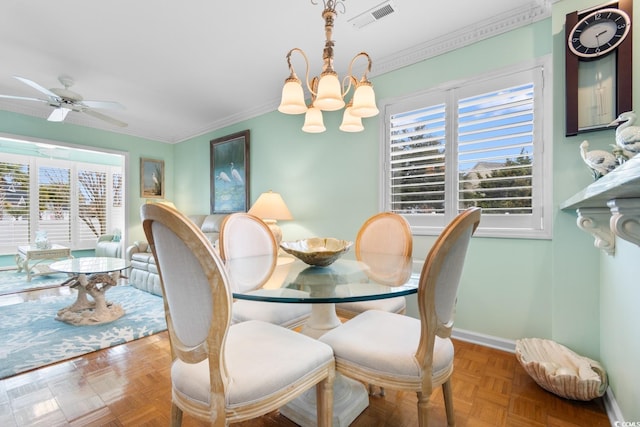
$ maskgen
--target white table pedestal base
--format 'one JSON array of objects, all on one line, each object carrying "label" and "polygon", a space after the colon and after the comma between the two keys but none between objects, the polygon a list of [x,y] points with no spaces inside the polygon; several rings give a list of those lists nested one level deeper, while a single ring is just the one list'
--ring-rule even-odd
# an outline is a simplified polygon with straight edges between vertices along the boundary
[{"label": "white table pedestal base", "polygon": [[[369,403],[368,391],[364,385],[358,381],[346,377],[337,372],[334,382],[333,407],[333,419],[332,426],[337,427],[345,427],[350,425],[361,412],[368,407]],[[316,391],[314,386],[301,396],[280,409],[280,413],[302,427],[312,427],[317,426],[317,410]],[[342,324],[335,311],[335,304],[327,303],[325,304],[312,304],[311,315],[300,332],[316,339]]]},{"label": "white table pedestal base", "polygon": [[[346,377],[336,372],[334,384],[333,427],[348,427],[369,404],[368,393],[364,385],[359,382]],[[303,427],[317,427],[316,395],[316,389],[313,387],[299,397],[280,409],[280,413],[297,424]]]},{"label": "white table pedestal base", "polygon": [[303,334],[311,337],[317,339],[331,330],[339,326],[341,322],[336,313],[335,304],[329,303],[325,304],[312,304],[311,313],[301,330]]}]

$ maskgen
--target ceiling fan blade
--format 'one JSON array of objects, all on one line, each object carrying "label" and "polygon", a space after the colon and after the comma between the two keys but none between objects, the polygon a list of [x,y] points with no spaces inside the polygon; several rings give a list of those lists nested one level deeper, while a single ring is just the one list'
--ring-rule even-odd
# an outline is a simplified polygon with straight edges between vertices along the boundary
[{"label": "ceiling fan blade", "polygon": [[67,108],[63,107],[61,107],[53,110],[51,114],[49,116],[47,120],[53,122],[63,122],[67,115],[71,110]]},{"label": "ceiling fan blade", "polygon": [[54,93],[48,89],[45,88],[37,83],[25,78],[17,76],[12,76],[16,79],[28,85],[42,93],[54,99],[59,99],[59,97]]},{"label": "ceiling fan blade", "polygon": [[125,127],[129,125],[126,123],[98,112],[90,109],[84,109],[83,112],[92,116],[120,127]]},{"label": "ceiling fan blade", "polygon": [[13,99],[17,100],[36,101],[47,103],[50,101],[46,100],[37,98],[27,97],[18,96],[6,95],[0,95],[0,98]]},{"label": "ceiling fan blade", "polygon": [[107,109],[114,109],[123,110],[126,108],[121,104],[114,101],[103,101],[87,100],[83,100],[81,103],[90,108]]}]

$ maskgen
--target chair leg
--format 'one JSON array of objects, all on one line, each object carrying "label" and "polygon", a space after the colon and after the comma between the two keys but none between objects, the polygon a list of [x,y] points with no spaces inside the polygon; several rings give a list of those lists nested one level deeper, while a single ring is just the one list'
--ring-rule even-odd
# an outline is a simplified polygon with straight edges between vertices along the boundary
[{"label": "chair leg", "polygon": [[418,400],[417,404],[418,414],[418,427],[428,427],[428,407],[430,395],[420,392],[417,393]]},{"label": "chair leg", "polygon": [[174,403],[172,403],[171,408],[170,417],[171,415],[171,426],[174,427],[179,427],[181,426],[183,413],[181,409]]},{"label": "chair leg", "polygon": [[334,376],[331,375],[316,385],[316,395],[317,417],[317,423],[318,427],[331,427],[333,423],[333,380]]},{"label": "chair leg", "polygon": [[452,394],[451,381],[450,379],[443,383],[442,385],[446,414],[447,418],[448,426],[451,427],[455,426],[455,417],[454,412]]}]

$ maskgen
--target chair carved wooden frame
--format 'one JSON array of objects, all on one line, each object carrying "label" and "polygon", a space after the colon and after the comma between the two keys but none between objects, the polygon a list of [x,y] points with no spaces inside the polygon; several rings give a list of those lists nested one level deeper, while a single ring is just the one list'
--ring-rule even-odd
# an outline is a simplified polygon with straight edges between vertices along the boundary
[{"label": "chair carved wooden frame", "polygon": [[454,218],[437,239],[426,258],[419,281],[418,304],[420,320],[394,313],[373,310],[362,313],[321,337],[320,340],[332,346],[335,355],[337,371],[346,376],[385,388],[416,391],[418,399],[418,422],[421,427],[427,426],[429,397],[435,387],[442,385],[448,426],[455,425],[451,384],[454,349],[450,339],[453,323],[455,301],[466,254],[471,237],[480,223],[481,208],[469,208]]},{"label": "chair carved wooden frame", "polygon": [[316,386],[318,426],[331,426],[333,403],[334,358],[330,347],[313,339],[284,328],[261,321],[249,321],[231,325],[232,296],[227,275],[221,260],[206,237],[188,218],[172,208],[157,204],[144,204],[140,210],[144,231],[156,260],[163,290],[166,317],[171,346],[172,360],[171,374],[172,392],[171,425],[181,426],[183,411],[216,426],[223,426],[264,415],[277,409],[300,395],[311,387]]}]

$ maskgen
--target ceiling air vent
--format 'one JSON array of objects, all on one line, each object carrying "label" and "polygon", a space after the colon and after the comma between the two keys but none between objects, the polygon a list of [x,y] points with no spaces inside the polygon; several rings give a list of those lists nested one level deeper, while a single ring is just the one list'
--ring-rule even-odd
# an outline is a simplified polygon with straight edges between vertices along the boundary
[{"label": "ceiling air vent", "polygon": [[386,1],[348,20],[348,22],[352,25],[357,29],[362,28],[391,14],[397,11],[396,7],[392,1]]}]

